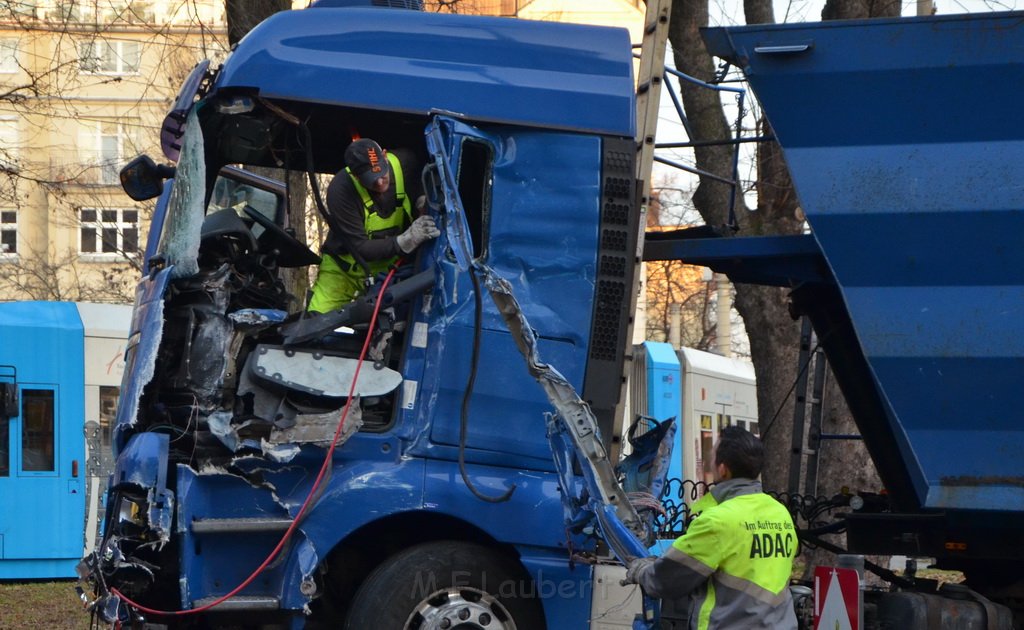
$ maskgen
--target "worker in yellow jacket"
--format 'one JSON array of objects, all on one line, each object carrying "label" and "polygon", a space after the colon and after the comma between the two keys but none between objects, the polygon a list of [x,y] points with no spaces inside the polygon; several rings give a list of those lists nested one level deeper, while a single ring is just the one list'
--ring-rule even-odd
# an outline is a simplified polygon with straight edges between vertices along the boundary
[{"label": "worker in yellow jacket", "polygon": [[717,482],[708,493],[692,506],[698,515],[663,556],[636,559],[628,566],[627,581],[639,584],[649,596],[667,599],[690,597],[690,628],[695,630],[726,629],[753,629],[796,630],[797,621],[788,588],[798,544],[796,531],[788,510],[776,500],[762,492],[758,478],[764,462],[764,446],[756,436],[736,426],[722,430],[715,457]]},{"label": "worker in yellow jacket", "polygon": [[424,213],[425,202],[420,177],[421,165],[412,150],[400,149],[388,152],[371,139],[358,139],[351,142],[344,154],[346,167],[337,173],[326,191],[327,210],[342,233],[330,232],[322,249],[322,258],[308,310],[318,312],[326,312],[340,308],[366,291],[368,278],[386,271],[402,256],[410,254],[423,243],[440,235],[433,218]]}]

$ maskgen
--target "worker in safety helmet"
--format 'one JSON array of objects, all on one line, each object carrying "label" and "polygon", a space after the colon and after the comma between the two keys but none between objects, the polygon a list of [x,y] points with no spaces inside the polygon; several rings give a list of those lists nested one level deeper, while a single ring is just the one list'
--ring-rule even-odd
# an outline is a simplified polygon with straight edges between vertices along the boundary
[{"label": "worker in safety helmet", "polygon": [[691,507],[697,516],[663,556],[634,559],[628,566],[627,581],[639,584],[649,596],[667,599],[690,598],[689,629],[797,629],[797,621],[788,588],[797,547],[797,536],[789,511],[773,498],[763,493],[758,478],[764,461],[764,446],[756,436],[738,426],[722,429],[715,456],[717,484]]},{"label": "worker in safety helmet", "polygon": [[420,178],[421,165],[411,151],[400,149],[390,152],[383,150],[377,142],[369,139],[356,139],[348,146],[344,155],[346,168],[338,172],[328,187],[326,197],[328,211],[343,234],[330,233],[322,249],[322,259],[308,311],[325,312],[337,309],[359,296],[366,288],[367,272],[350,250],[355,250],[368,265],[372,275],[385,271],[402,255],[412,253],[418,246],[440,234],[433,219],[422,214],[425,205]]}]

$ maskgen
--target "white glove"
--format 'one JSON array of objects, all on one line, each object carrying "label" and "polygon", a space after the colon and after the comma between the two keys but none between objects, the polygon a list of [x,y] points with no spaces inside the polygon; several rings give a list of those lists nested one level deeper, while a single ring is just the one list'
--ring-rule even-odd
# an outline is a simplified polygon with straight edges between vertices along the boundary
[{"label": "white glove", "polygon": [[659,558],[655,557],[645,557],[632,560],[628,566],[626,576],[621,585],[633,584],[638,583],[638,578],[640,574],[647,570],[647,567],[653,564]]},{"label": "white glove", "polygon": [[440,235],[440,231],[437,227],[433,218],[429,216],[421,216],[416,218],[408,229],[397,237],[397,242],[399,247],[404,253],[408,254],[415,250],[419,245]]}]

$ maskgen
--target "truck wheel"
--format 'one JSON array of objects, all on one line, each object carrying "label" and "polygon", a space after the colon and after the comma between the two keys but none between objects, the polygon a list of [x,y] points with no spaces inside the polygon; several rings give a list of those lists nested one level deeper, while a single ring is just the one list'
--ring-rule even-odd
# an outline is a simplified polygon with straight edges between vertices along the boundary
[{"label": "truck wheel", "polygon": [[530,578],[517,563],[481,545],[450,541],[419,544],[392,556],[372,572],[357,592],[347,615],[345,627],[350,630],[384,629],[392,630],[543,630],[545,626],[543,611]]}]

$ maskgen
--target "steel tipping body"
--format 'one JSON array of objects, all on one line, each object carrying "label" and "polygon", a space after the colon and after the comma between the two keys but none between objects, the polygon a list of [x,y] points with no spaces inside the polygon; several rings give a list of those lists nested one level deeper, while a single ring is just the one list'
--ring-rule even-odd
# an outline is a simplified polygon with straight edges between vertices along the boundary
[{"label": "steel tipping body", "polygon": [[1016,330],[1024,305],[1024,253],[1019,246],[1024,220],[1024,132],[1010,124],[1018,104],[1012,94],[1001,97],[984,88],[1018,90],[1024,83],[1024,12],[923,18],[709,29],[705,34],[711,52],[743,68],[779,139],[827,272],[816,294],[793,300],[811,313],[817,326],[835,325],[830,357],[884,479],[905,509],[984,511],[997,520],[1024,511],[1024,428],[1016,406],[1015,384],[1024,380],[1024,344]]}]

